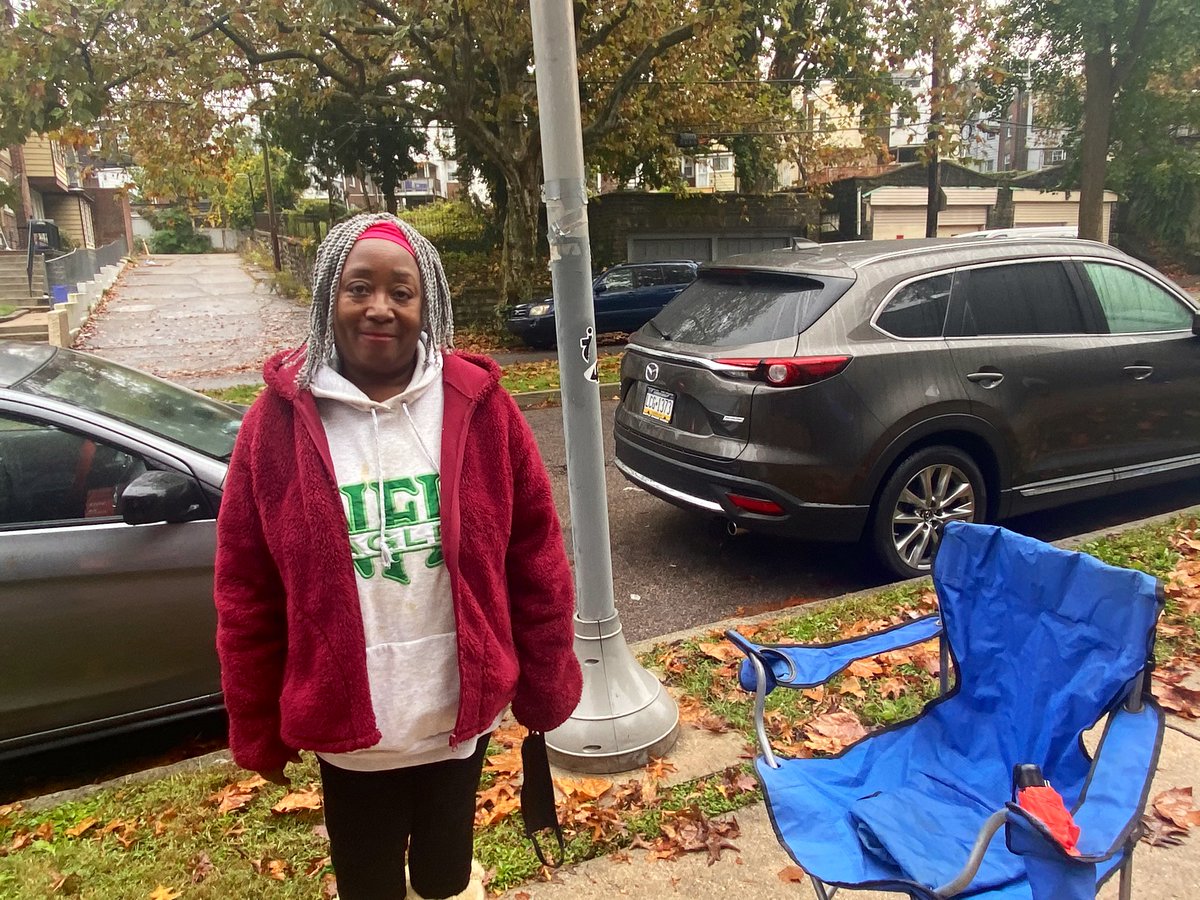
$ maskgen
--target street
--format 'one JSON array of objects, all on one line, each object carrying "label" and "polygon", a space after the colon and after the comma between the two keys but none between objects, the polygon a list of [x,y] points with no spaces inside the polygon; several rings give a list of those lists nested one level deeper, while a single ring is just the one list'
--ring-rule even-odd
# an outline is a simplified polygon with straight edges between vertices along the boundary
[{"label": "street", "polygon": [[[634,487],[613,465],[612,421],[617,402],[607,400],[602,407],[615,600],[628,640],[637,641],[736,616],[793,606],[885,584],[893,579],[858,545],[803,542],[749,533],[732,538],[708,516],[679,509]],[[1200,503],[1200,482],[1146,489],[1008,520],[1006,527],[1050,542]],[[565,529],[570,527],[561,409],[551,408],[526,412],[547,465]]]}]

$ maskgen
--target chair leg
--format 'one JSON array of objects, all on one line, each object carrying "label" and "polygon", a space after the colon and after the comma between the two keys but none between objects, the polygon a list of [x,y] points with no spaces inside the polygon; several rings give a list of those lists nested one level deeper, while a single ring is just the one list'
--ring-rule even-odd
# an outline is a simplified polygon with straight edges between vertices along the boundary
[{"label": "chair leg", "polygon": [[1126,856],[1120,868],[1119,883],[1119,900],[1132,900],[1132,878],[1133,846],[1129,846],[1126,851]]},{"label": "chair leg", "polygon": [[818,900],[833,900],[839,888],[827,889],[827,886],[815,876],[810,874],[810,878],[812,883]]}]

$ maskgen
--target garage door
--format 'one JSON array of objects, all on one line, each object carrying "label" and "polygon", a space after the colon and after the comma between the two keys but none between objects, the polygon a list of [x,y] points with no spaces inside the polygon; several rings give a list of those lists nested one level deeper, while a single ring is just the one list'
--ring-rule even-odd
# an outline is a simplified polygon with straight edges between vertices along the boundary
[{"label": "garage door", "polygon": [[684,260],[707,261],[712,259],[712,239],[707,237],[649,238],[632,237],[629,241],[629,262],[644,262],[660,260]]},{"label": "garage door", "polygon": [[749,237],[723,237],[718,240],[718,258],[739,254],[763,252],[778,249],[788,249],[791,245],[791,238],[787,236],[751,236]]}]

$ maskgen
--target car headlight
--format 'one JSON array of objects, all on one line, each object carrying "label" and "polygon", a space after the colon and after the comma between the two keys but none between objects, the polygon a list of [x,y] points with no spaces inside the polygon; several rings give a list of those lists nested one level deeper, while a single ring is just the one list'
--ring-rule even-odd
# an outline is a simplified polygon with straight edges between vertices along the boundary
[{"label": "car headlight", "polygon": [[529,311],[529,316],[543,316],[548,314],[552,309],[552,304],[547,302],[531,304]]}]

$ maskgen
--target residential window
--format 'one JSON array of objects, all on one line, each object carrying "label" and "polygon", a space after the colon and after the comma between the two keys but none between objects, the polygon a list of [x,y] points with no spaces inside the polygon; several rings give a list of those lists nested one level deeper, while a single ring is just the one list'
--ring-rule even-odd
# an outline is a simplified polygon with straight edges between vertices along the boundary
[{"label": "residential window", "polygon": [[690,157],[686,157],[681,160],[680,169],[682,177],[689,180],[695,178],[695,160]]},{"label": "residential window", "polygon": [[1178,299],[1144,276],[1123,267],[1101,263],[1086,262],[1082,266],[1095,292],[1108,324],[1109,332],[1115,334],[1132,334],[1191,330],[1192,314]]},{"label": "residential window", "polygon": [[732,158],[729,156],[717,156],[712,158],[711,163],[714,172],[727,172],[731,170],[732,164]]},{"label": "residential window", "polygon": [[879,328],[895,336],[905,338],[929,338],[941,336],[948,308],[952,279],[948,273],[914,282],[901,289],[889,302],[876,321]]},{"label": "residential window", "polygon": [[1066,151],[1061,148],[1053,148],[1048,151],[1049,163],[1058,163],[1066,161]]},{"label": "residential window", "polygon": [[1058,262],[1037,262],[976,268],[964,273],[962,334],[971,336],[1080,334],[1087,333],[1082,311],[1064,265]]}]

